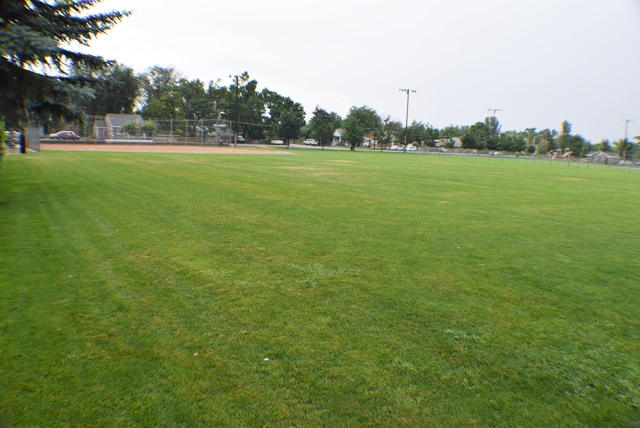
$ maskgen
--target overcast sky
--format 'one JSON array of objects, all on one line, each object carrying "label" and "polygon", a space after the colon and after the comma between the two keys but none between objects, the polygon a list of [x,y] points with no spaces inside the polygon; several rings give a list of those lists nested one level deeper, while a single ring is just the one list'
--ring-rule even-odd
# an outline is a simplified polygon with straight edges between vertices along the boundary
[{"label": "overcast sky", "polygon": [[369,105],[381,114],[405,122],[406,97],[399,88],[416,89],[410,100],[409,120],[418,120],[440,128],[450,124],[467,125],[485,119],[490,108],[502,109],[497,115],[505,130],[533,127],[558,129],[565,118],[573,124],[573,130],[596,143],[602,138],[617,139],[624,136],[624,119],[636,120],[629,124],[629,136],[640,135],[640,0],[330,0],[316,1],[284,0],[251,0],[223,2],[199,0],[104,0],[101,9],[131,10],[134,14],[91,44],[93,53],[118,61],[140,72],[153,65],[173,65],[191,79],[212,80],[220,78],[225,86],[231,82],[228,76],[246,71],[260,84],[305,105],[308,120],[316,105],[345,116],[351,106]]}]

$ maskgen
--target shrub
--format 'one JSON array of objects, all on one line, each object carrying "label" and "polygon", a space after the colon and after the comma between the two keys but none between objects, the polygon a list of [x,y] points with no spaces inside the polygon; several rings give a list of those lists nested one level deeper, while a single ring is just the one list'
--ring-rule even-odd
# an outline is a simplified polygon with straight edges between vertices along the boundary
[{"label": "shrub", "polygon": [[138,134],[140,130],[140,128],[136,122],[128,122],[122,126],[122,132],[129,134],[131,136]]},{"label": "shrub", "polygon": [[156,133],[157,130],[155,122],[150,120],[145,120],[140,130],[145,133],[152,134]]}]

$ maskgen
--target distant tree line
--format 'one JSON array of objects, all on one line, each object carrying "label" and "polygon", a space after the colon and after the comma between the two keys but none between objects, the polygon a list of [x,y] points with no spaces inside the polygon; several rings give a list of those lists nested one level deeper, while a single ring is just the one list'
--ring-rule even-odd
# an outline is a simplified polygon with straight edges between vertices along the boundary
[{"label": "distant tree line", "polygon": [[[345,118],[334,112],[329,112],[317,106],[307,122],[302,104],[267,88],[258,91],[258,82],[244,72],[228,86],[222,86],[220,80],[205,82],[198,79],[190,80],[174,67],[153,66],[137,76],[129,67],[115,63],[94,76],[100,83],[91,88],[89,94],[77,97],[77,103],[89,115],[102,115],[115,112],[139,113],[146,118],[165,118],[194,120],[215,119],[238,121],[239,134],[250,140],[284,139],[288,142],[301,138],[315,138],[322,147],[332,143],[336,129],[342,129],[342,141],[354,148],[362,144],[365,136],[369,136],[381,149],[390,145],[407,143],[419,146],[433,146],[444,139],[445,147],[452,148],[457,137],[463,149],[545,154],[554,151],[579,157],[593,150],[608,152],[615,151],[623,159],[632,159],[638,144],[623,139],[613,142],[606,140],[594,145],[579,134],[572,134],[572,124],[564,120],[559,130],[528,128],[522,131],[511,130],[503,131],[501,125],[494,115],[469,126],[452,125],[439,129],[427,123],[414,121],[407,127],[389,117],[383,118],[369,106],[352,107]],[[236,92],[238,100],[237,119],[236,114]],[[77,70],[78,75],[82,75],[82,70]]]},{"label": "distant tree line", "polygon": [[[334,112],[329,112],[317,106],[307,122],[303,105],[267,88],[258,91],[258,82],[245,72],[235,78],[229,86],[222,85],[220,79],[206,83],[198,79],[191,80],[173,66],[164,67],[156,65],[139,74],[127,66],[112,61],[97,68],[81,62],[71,66],[72,91],[67,90],[65,104],[68,111],[83,112],[74,116],[67,114],[64,118],[82,122],[83,115],[100,116],[109,113],[138,113],[147,118],[185,119],[197,121],[215,119],[238,123],[238,134],[249,140],[283,139],[289,143],[301,138],[315,138],[322,147],[333,142],[335,129],[342,129],[342,142],[348,144],[354,149],[362,144],[366,136],[372,140],[375,148],[382,149],[391,145],[408,143],[418,146],[435,146],[438,141],[451,149],[458,138],[463,149],[545,154],[554,151],[579,157],[593,150],[614,151],[623,159],[632,159],[638,145],[623,139],[613,142],[605,140],[593,145],[579,134],[574,136],[570,122],[564,120],[559,130],[528,128],[522,131],[503,131],[497,117],[491,116],[468,126],[450,125],[440,129],[416,120],[407,126],[388,117],[383,118],[369,106],[352,107],[344,118]],[[46,130],[59,128],[61,116],[44,114],[39,118]],[[13,125],[10,115],[7,119],[8,129]]]}]

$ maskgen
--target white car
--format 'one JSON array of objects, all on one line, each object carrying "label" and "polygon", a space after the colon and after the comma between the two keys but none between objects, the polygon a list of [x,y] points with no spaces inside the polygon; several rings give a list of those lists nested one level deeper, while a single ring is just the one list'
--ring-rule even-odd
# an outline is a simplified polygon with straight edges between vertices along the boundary
[{"label": "white car", "polygon": [[417,151],[417,147],[412,145],[408,145],[406,148],[407,151],[411,151],[413,152]]},{"label": "white car", "polygon": [[306,145],[316,146],[318,145],[318,141],[313,139],[307,139],[302,143]]},{"label": "white car", "polygon": [[272,140],[271,143],[273,145],[284,145],[284,142],[281,140]]},{"label": "white car", "polygon": [[394,151],[401,151],[403,150],[402,146],[398,146],[392,145],[389,149],[389,150]]}]

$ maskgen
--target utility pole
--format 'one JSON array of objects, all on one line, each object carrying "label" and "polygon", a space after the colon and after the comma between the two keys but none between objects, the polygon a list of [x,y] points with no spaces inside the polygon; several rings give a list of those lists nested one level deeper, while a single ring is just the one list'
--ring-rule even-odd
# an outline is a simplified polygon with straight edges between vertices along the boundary
[{"label": "utility pole", "polygon": [[405,129],[404,148],[405,153],[407,151],[406,150],[408,142],[408,121],[409,103],[410,93],[414,93],[418,92],[416,90],[408,89],[399,89],[399,91],[404,92],[405,92],[407,96],[406,113]]},{"label": "utility pole", "polygon": [[625,143],[627,142],[628,132],[628,126],[629,122],[634,122],[633,120],[627,119],[623,119],[623,120],[625,123],[625,128],[624,137]]},{"label": "utility pole", "polygon": [[627,119],[622,119],[625,123],[624,142],[624,150],[622,154],[623,156],[623,160],[626,160],[627,156],[627,152],[629,148],[628,145],[628,139],[627,141],[628,133],[628,126],[629,122],[634,122],[633,120]]},{"label": "utility pole", "polygon": [[236,87],[235,108],[235,116],[234,137],[234,147],[238,146],[237,145],[238,123],[238,110],[239,88],[239,76],[237,75],[231,76],[230,74],[229,78],[234,78]]},{"label": "utility pole", "polygon": [[498,109],[494,108],[493,109],[489,109],[487,110],[492,112],[492,117],[495,117],[496,115],[495,113],[498,111],[502,111],[502,109]]}]

